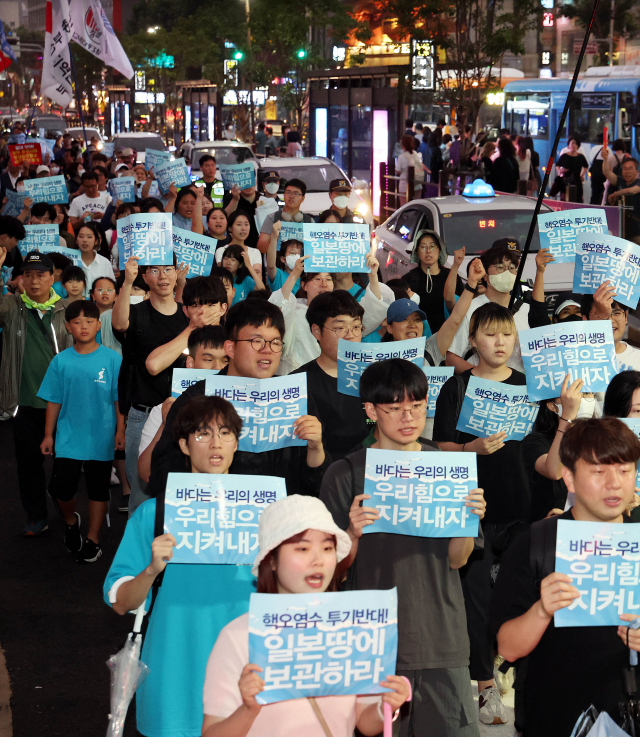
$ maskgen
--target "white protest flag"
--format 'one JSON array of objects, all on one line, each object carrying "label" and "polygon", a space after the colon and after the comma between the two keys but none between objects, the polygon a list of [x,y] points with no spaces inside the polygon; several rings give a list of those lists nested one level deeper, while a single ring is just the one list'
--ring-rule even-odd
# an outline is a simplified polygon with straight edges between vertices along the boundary
[{"label": "white protest flag", "polygon": [[67,0],[47,0],[46,9],[46,27],[41,86],[41,94],[57,103],[64,108],[68,106],[73,98],[69,45],[69,33],[70,29],[69,8]]},{"label": "white protest flag", "polygon": [[132,66],[105,13],[99,0],[72,0],[71,7],[71,18],[73,26],[72,40],[76,42],[107,65],[112,67],[128,78],[133,78],[133,71]]}]

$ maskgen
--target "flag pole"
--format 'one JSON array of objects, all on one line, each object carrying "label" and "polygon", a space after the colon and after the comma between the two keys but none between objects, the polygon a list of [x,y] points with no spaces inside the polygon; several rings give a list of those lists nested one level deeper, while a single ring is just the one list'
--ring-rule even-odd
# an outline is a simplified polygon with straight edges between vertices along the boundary
[{"label": "flag pole", "polygon": [[25,134],[26,137],[28,137],[33,121],[35,113],[35,109],[39,102],[41,94],[41,90],[37,96],[30,116],[28,122],[27,128]]},{"label": "flag pole", "polygon": [[72,52],[69,43],[69,52],[70,64],[73,77],[74,87],[76,95],[76,99],[80,116],[83,132],[85,143],[85,149],[87,152],[87,158],[89,169],[92,169],[91,155],[88,151],[88,145],[86,129],[79,92],[75,68]]}]

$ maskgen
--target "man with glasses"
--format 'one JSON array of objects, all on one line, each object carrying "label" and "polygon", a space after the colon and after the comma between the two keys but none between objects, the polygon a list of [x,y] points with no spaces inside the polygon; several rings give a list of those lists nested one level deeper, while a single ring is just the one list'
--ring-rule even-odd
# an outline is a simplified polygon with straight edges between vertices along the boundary
[{"label": "man with glasses", "polygon": [[307,189],[305,183],[298,179],[291,179],[286,183],[283,195],[284,205],[280,211],[272,213],[265,218],[260,233],[257,246],[261,253],[267,253],[271,240],[274,223],[280,221],[301,223],[305,222],[310,223],[314,223],[314,218],[307,213],[301,212],[301,206],[305,198]]},{"label": "man with glasses", "polygon": [[[140,438],[144,424],[151,409],[170,396],[172,370],[181,364],[177,361],[152,376],[146,368],[146,359],[157,348],[171,342],[189,326],[189,318],[180,304],[175,301],[174,294],[177,278],[175,265],[163,266],[138,266],[139,257],[132,256],[125,265],[125,279],[113,307],[112,316],[112,328],[115,336],[123,346],[123,360],[119,383],[119,399],[121,412],[127,415],[126,440],[126,470],[131,488],[129,507],[130,514],[147,498],[137,467]],[[149,288],[149,299],[134,305],[130,304],[132,288],[139,271]]]}]

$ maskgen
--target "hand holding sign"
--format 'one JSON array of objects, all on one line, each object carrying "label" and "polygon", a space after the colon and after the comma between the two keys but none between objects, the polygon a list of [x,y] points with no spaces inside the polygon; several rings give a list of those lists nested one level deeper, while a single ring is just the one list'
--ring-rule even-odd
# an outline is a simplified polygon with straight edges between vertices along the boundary
[{"label": "hand holding sign", "polygon": [[380,514],[376,507],[361,506],[360,503],[365,499],[370,499],[372,495],[366,494],[360,494],[355,496],[349,512],[350,524],[347,531],[353,542],[362,536],[364,527],[372,524],[380,518]]},{"label": "hand holding sign", "polygon": [[175,537],[169,532],[155,538],[152,544],[152,560],[147,569],[148,574],[155,577],[161,573],[166,567],[168,563],[173,557],[173,549],[177,544]]},{"label": "hand holding sign", "polygon": [[243,669],[238,684],[244,706],[248,708],[252,713],[257,715],[263,706],[257,702],[255,697],[264,690],[265,681],[257,674],[263,672],[263,669],[255,664],[247,664]]},{"label": "hand holding sign", "polygon": [[615,287],[609,280],[600,285],[593,296],[595,311],[595,315],[596,319],[609,320],[611,317],[613,301],[616,295]]},{"label": "hand holding sign", "polygon": [[479,455],[490,455],[503,447],[508,434],[501,431],[488,437],[478,438],[470,443],[466,443],[464,447],[464,451],[471,451],[476,453]]},{"label": "hand holding sign", "polygon": [[551,254],[549,249],[542,248],[538,251],[535,259],[537,272],[544,273],[548,264],[555,261],[555,257]]},{"label": "hand holding sign", "polygon": [[563,383],[561,391],[561,408],[562,406],[561,418],[570,422],[576,419],[582,397],[581,393],[585,382],[581,379],[576,380],[569,387],[570,376],[568,373]]},{"label": "hand holding sign", "polygon": [[293,424],[294,429],[293,434],[297,439],[307,441],[309,450],[320,450],[322,446],[322,426],[317,417],[310,415],[303,415],[296,420]]},{"label": "hand holding sign", "polygon": [[127,261],[125,267],[125,278],[124,285],[131,287],[138,275],[138,263],[140,259],[138,256],[131,256]]},{"label": "hand holding sign", "polygon": [[553,572],[543,579],[541,583],[540,594],[540,599],[538,603],[542,615],[550,620],[558,610],[565,608],[571,605],[574,601],[580,597],[580,592],[572,585],[572,580],[568,575],[556,572]]}]

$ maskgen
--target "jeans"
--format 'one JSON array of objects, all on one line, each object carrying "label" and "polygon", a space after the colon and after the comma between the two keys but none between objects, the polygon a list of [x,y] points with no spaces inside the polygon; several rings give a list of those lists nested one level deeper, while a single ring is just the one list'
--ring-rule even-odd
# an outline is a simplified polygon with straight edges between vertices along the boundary
[{"label": "jeans", "polygon": [[13,420],[13,426],[18,478],[21,501],[27,515],[28,521],[47,520],[46,479],[44,468],[44,457],[40,450],[40,446],[44,438],[45,428],[46,410],[27,406],[20,406]]},{"label": "jeans", "polygon": [[142,431],[150,410],[142,411],[131,407],[128,414],[125,437],[126,441],[125,449],[126,457],[125,467],[131,490],[129,502],[129,517],[138,506],[151,497],[145,493],[146,483],[139,477],[138,470],[139,448]]}]

